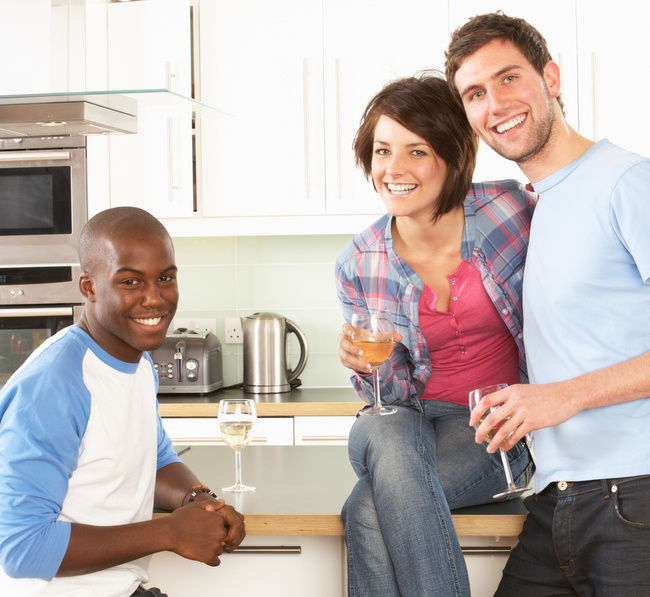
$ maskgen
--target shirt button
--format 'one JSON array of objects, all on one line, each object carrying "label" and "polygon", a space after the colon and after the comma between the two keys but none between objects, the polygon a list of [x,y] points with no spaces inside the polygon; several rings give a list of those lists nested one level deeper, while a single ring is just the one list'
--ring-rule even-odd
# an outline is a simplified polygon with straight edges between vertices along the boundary
[{"label": "shirt button", "polygon": [[451,282],[452,285],[455,285],[456,283],[455,279],[454,281],[453,279]]},{"label": "shirt button", "polygon": [[455,296],[451,298],[454,299],[452,300],[456,301],[458,297]]},{"label": "shirt button", "polygon": [[504,314],[508,314],[508,309],[504,309],[506,308],[502,309],[502,313]]},{"label": "shirt button", "polygon": [[561,481],[562,482],[558,482],[557,486],[559,490],[563,491],[567,489],[568,485],[567,482]]}]

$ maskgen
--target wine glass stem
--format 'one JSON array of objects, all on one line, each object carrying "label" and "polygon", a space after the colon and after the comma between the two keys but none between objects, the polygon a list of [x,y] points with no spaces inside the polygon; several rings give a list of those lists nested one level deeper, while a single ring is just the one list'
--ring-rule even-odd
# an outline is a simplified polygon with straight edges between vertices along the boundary
[{"label": "wine glass stem", "polygon": [[239,486],[240,485],[242,484],[241,479],[241,450],[235,450],[236,470],[236,478],[235,485]]},{"label": "wine glass stem", "polygon": [[379,377],[379,369],[376,367],[373,371],[373,380],[375,400],[375,408],[377,409],[381,408],[380,388]]},{"label": "wine glass stem", "polygon": [[504,472],[506,476],[507,480],[509,486],[514,485],[514,483],[507,455],[507,453],[499,449],[503,466]]}]

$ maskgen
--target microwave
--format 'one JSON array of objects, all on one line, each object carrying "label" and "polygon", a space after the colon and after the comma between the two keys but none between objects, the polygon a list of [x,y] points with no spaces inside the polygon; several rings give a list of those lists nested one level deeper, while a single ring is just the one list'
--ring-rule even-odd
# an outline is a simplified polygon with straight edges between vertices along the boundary
[{"label": "microwave", "polygon": [[86,141],[83,135],[0,139],[0,250],[3,268],[28,268],[46,265],[66,267],[78,264],[78,244],[81,230],[87,219],[86,182]]}]

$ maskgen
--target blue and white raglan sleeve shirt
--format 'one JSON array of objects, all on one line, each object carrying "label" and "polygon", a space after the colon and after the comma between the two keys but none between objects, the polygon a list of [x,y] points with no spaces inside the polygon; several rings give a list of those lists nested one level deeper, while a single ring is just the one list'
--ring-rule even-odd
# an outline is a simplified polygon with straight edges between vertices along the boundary
[{"label": "blue and white raglan sleeve shirt", "polygon": [[71,595],[75,588],[93,586],[94,595],[107,596],[125,594],[147,579],[147,558],[88,575],[54,578],[68,547],[72,522],[93,525],[119,525],[151,519],[156,470],[178,460],[157,413],[156,382],[150,358],[145,354],[139,363],[124,363],[107,354],[80,328],[73,326],[62,331],[42,345],[7,383],[0,394],[0,559],[0,595]]}]

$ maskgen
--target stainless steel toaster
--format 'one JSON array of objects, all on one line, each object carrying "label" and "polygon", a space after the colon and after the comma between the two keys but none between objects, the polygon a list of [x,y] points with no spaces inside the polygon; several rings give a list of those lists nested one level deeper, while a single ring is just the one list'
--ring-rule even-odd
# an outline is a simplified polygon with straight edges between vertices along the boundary
[{"label": "stainless steel toaster", "polygon": [[150,353],[159,378],[159,393],[203,393],[210,392],[223,387],[222,345],[216,335],[211,332],[201,333],[177,330],[173,333],[168,335],[160,348],[154,350]]}]

